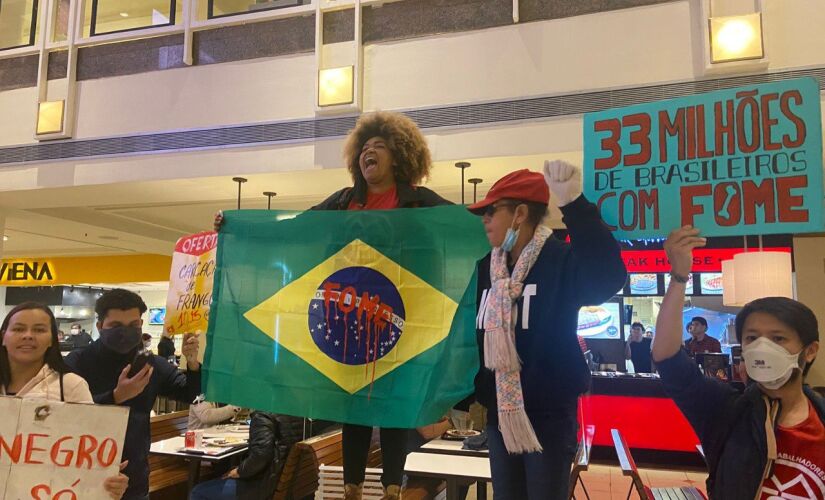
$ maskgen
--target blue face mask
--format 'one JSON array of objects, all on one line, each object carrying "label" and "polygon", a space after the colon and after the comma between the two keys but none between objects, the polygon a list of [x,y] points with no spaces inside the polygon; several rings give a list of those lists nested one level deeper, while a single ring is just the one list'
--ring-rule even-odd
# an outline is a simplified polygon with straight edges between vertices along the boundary
[{"label": "blue face mask", "polygon": [[505,235],[504,239],[501,245],[501,249],[506,252],[510,252],[513,248],[518,238],[519,234],[520,228],[516,229],[509,227]]}]

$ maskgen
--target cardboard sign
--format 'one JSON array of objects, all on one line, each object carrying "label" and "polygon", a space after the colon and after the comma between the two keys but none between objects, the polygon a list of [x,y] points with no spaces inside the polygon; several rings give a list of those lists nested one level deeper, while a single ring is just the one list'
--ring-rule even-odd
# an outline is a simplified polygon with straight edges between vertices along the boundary
[{"label": "cardboard sign", "polygon": [[737,88],[588,114],[584,117],[584,194],[598,205],[603,218],[619,238],[630,239],[661,236],[681,225],[700,227],[706,236],[818,232],[823,230],[823,183],[822,138],[819,85],[812,77]]},{"label": "cardboard sign", "polygon": [[0,471],[0,497],[7,499],[58,500],[77,500],[109,498],[103,487],[104,479],[118,475],[129,410],[124,407],[66,403],[36,399],[0,397]]},{"label": "cardboard sign", "polygon": [[165,321],[165,330],[170,335],[199,332],[206,332],[211,301],[213,280],[215,269],[218,236],[217,232],[204,232],[180,238],[173,254]]}]

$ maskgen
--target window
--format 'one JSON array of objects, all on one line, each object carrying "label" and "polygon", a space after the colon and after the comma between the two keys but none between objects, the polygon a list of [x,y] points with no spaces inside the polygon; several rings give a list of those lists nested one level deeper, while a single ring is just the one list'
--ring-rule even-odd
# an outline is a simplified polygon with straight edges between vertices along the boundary
[{"label": "window", "polygon": [[208,0],[208,18],[210,19],[239,14],[290,7],[309,4],[310,0]]},{"label": "window", "polygon": [[67,40],[69,15],[70,11],[70,0],[55,0],[57,11],[57,13],[54,19],[53,36],[53,42],[61,42]]},{"label": "window", "polygon": [[36,34],[36,26],[38,6],[37,0],[0,0],[0,50],[34,45]]},{"label": "window", "polygon": [[176,19],[180,19],[180,6],[176,5],[176,0],[86,0],[87,24],[84,35],[91,36],[162,26],[170,26],[176,24]]}]

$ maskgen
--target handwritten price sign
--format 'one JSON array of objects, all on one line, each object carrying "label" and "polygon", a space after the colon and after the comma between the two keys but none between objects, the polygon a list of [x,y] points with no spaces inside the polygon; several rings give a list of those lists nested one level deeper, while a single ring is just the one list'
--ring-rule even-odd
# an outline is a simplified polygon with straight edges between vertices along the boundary
[{"label": "handwritten price sign", "polygon": [[44,400],[0,397],[0,465],[0,497],[7,499],[58,500],[79,500],[109,498],[103,487],[105,478],[118,474],[129,409],[124,407],[64,403]]},{"label": "handwritten price sign", "polygon": [[621,239],[658,237],[681,225],[694,225],[710,236],[816,232],[823,231],[823,183],[822,136],[819,85],[813,78],[804,78],[750,86],[588,114],[584,121],[584,193],[598,206],[605,221]]},{"label": "handwritten price sign", "polygon": [[216,252],[218,235],[214,232],[205,232],[181,238],[177,243],[172,261],[169,292],[167,299],[167,311],[165,319],[165,329],[169,335],[207,331],[216,259]]}]

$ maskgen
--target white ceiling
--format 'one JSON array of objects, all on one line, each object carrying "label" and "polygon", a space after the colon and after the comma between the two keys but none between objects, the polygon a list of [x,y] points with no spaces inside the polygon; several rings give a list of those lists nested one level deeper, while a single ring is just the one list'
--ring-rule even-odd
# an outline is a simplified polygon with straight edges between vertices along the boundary
[{"label": "white ceiling", "polygon": [[[183,235],[210,229],[213,216],[217,210],[236,208],[237,185],[231,179],[232,173],[225,176],[193,179],[182,179],[4,192],[0,193],[0,210],[6,214],[5,234],[9,239],[3,244],[2,257],[19,257],[117,255],[137,253],[171,254],[176,240]],[[266,198],[261,192],[274,191],[279,194],[273,200],[272,209],[307,209],[335,191],[352,183],[345,169],[325,169],[321,170],[247,175],[248,182],[243,185],[242,209],[266,209]],[[480,177],[485,180],[479,187],[479,199],[485,195],[492,182],[509,172],[521,168],[540,170],[545,154],[521,157],[474,159],[465,178]],[[451,163],[437,163],[427,186],[454,202],[460,202],[460,171]],[[554,208],[550,220],[551,225],[559,225],[560,215]],[[472,202],[472,185],[466,184],[466,202]],[[569,156],[554,154],[554,158]]]}]

